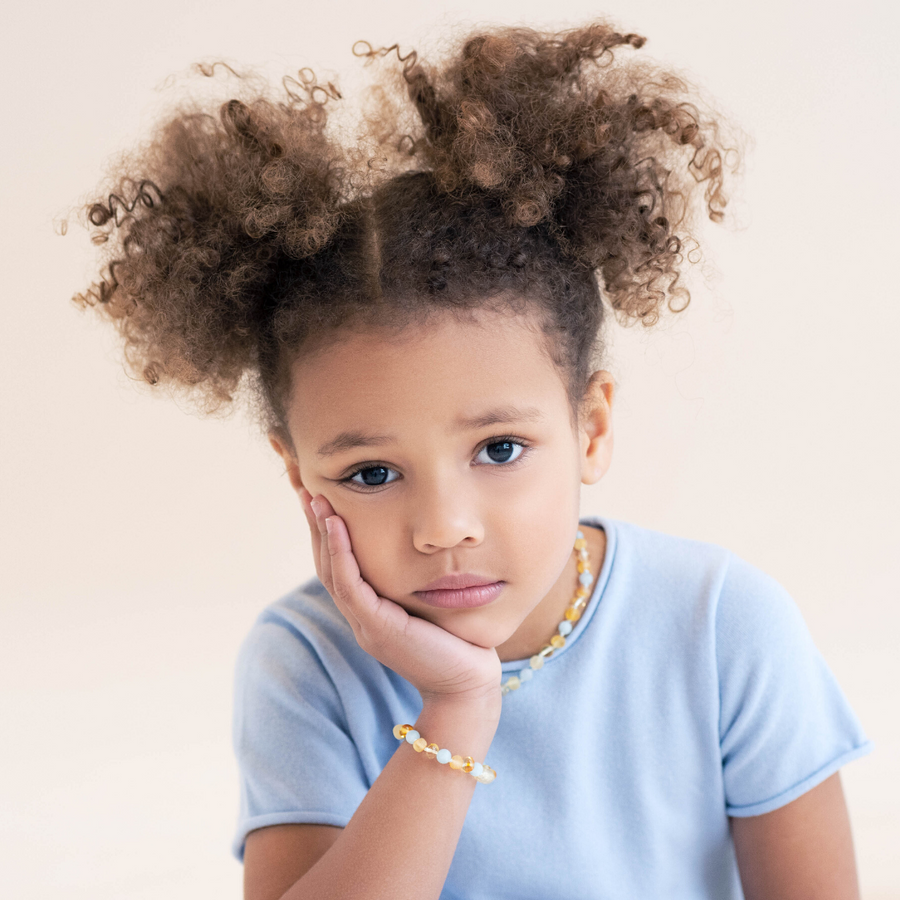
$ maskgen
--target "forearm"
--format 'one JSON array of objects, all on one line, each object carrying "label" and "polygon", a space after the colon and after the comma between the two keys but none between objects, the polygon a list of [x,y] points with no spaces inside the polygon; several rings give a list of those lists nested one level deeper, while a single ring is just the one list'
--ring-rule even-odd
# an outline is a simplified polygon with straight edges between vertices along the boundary
[{"label": "forearm", "polygon": [[[368,900],[437,900],[445,882],[477,781],[471,776],[427,758],[404,742],[391,758],[336,841],[317,863],[284,894],[283,900],[364,898]],[[484,762],[496,731],[500,710],[499,690],[495,699],[427,703],[414,725],[423,737],[462,755]]]}]

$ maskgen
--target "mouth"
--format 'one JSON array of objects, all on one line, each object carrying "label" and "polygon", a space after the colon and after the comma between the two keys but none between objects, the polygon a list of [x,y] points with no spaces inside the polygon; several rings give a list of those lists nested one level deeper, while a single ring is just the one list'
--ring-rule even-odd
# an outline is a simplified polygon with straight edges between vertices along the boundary
[{"label": "mouth", "polygon": [[445,576],[431,583],[421,590],[413,592],[415,596],[431,606],[439,608],[472,608],[486,605],[498,597],[506,583],[471,574]]}]

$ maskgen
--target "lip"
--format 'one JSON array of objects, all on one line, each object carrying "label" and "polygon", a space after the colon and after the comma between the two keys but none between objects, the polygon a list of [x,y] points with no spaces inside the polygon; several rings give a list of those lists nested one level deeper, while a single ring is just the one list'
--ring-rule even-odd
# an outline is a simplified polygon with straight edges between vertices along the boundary
[{"label": "lip", "polygon": [[472,608],[486,605],[497,598],[506,584],[502,581],[494,581],[488,578],[471,574],[446,575],[420,590],[413,593],[430,606],[441,608]]}]

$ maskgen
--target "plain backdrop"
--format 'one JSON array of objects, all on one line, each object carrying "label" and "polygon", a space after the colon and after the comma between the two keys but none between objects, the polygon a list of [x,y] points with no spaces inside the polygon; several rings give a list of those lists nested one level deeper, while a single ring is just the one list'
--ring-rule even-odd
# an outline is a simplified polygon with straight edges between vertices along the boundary
[{"label": "plain backdrop", "polygon": [[6,8],[1,38],[3,315],[0,326],[0,511],[0,863],[4,896],[30,898],[239,898],[241,869],[228,853],[239,800],[230,736],[232,666],[239,643],[261,608],[313,574],[305,522],[276,457],[245,416],[202,420],[126,378],[113,332],[69,302],[93,277],[94,250],[81,226],[59,237],[59,221],[94,189],[110,156],[139,140],[171,97],[165,81],[199,60],[221,58],[256,67],[275,80],[304,66],[353,86],[364,72],[350,50],[355,39],[435,50],[454,27],[494,22],[569,27],[604,12],[623,28],[649,36],[644,53],[683,69],[751,137],[737,205],[741,226],[703,229],[704,262],[692,270],[690,311],[655,329],[615,329],[608,364],[618,380],[615,461],[607,477],[584,495],[584,509],[726,546],[782,581],[792,595],[877,750],[842,771],[856,842],[863,896],[869,900],[899,899],[900,619],[898,356],[900,301],[894,271],[898,234],[898,6],[888,2],[833,3],[609,0],[603,8],[581,1],[488,0],[439,8],[394,3],[174,2],[139,5],[59,1]]}]

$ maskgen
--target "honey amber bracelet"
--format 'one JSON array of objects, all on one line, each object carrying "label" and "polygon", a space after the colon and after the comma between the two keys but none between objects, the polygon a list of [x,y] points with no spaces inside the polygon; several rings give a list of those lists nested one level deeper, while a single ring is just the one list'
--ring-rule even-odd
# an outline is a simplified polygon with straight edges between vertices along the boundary
[{"label": "honey amber bracelet", "polygon": [[471,756],[465,757],[451,754],[450,750],[439,748],[437,744],[429,743],[410,724],[399,724],[393,727],[393,735],[399,740],[404,740],[411,745],[416,752],[423,753],[429,759],[436,759],[438,763],[448,764],[450,768],[470,774],[478,781],[483,784],[489,784],[495,780],[497,773],[490,767],[475,761]]}]

